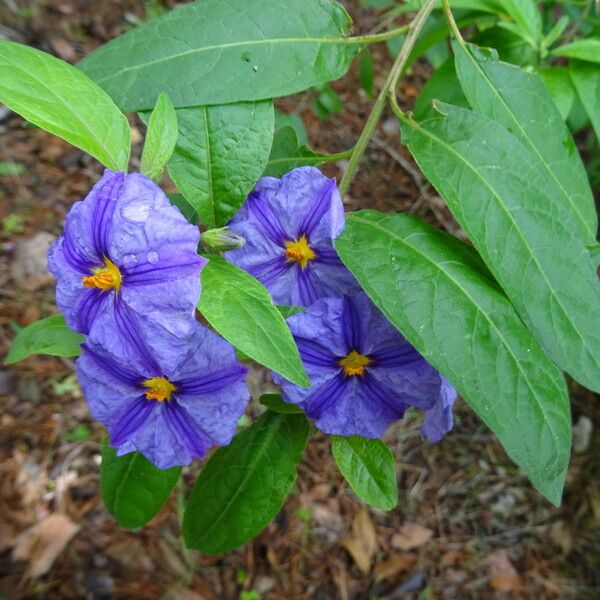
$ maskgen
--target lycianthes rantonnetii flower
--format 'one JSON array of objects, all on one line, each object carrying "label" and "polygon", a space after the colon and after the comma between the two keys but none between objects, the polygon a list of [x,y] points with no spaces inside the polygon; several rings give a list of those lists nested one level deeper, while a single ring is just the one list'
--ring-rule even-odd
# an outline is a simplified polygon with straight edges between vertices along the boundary
[{"label": "lycianthes rantonnetii flower", "polygon": [[226,258],[261,281],[270,292],[276,304],[308,306],[318,298],[359,291],[358,284],[339,259],[332,242],[344,229],[344,210],[335,180],[326,178],[318,169],[311,167],[301,167],[291,171],[279,179],[268,177],[262,177],[239,211],[229,224],[229,228],[247,239],[244,248],[225,253]]},{"label": "lycianthes rantonnetii flower", "polygon": [[244,412],[249,400],[249,393],[244,380],[247,369],[238,362],[233,347],[227,342],[198,323],[194,323],[194,331],[186,344],[157,324],[140,316],[132,321],[117,355],[95,341],[93,333],[82,347],[83,352],[76,362],[77,374],[93,417],[103,423],[108,429],[111,444],[120,455],[138,450],[160,469],[189,464],[194,458],[201,458],[213,445],[227,445],[234,435],[237,422]]},{"label": "lycianthes rantonnetii flower", "polygon": [[285,401],[299,406],[311,418],[316,419],[316,427],[326,433],[346,436],[355,435],[371,438],[380,438],[391,423],[401,418],[408,407],[415,407],[424,411],[423,432],[426,438],[435,443],[452,428],[452,406],[456,396],[454,388],[413,348],[362,292],[352,297],[326,298],[318,300],[304,312],[292,316],[287,319],[311,383],[311,388],[301,388],[275,375],[275,380],[282,384],[282,396]]},{"label": "lycianthes rantonnetii flower", "polygon": [[189,223],[154,182],[140,174],[106,171],[85,199],[74,204],[67,216],[64,231],[50,249],[48,255],[49,270],[57,280],[57,303],[71,329],[85,334],[89,333],[97,316],[105,312],[113,314],[118,304],[122,314],[144,314],[175,333],[185,335],[192,331],[194,310],[200,295],[200,271],[206,261],[197,254],[200,231]]}]

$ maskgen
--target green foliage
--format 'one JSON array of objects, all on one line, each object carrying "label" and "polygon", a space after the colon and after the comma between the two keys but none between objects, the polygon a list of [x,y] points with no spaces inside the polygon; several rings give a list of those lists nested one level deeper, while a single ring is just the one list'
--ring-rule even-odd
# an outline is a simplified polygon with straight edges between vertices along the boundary
[{"label": "green foliage", "polygon": [[173,155],[168,165],[169,174],[189,203],[196,211],[207,228],[221,227],[227,223],[241,205],[263,171],[268,159],[273,137],[273,105],[271,101],[261,101],[226,105],[204,106],[177,109],[179,136]]},{"label": "green foliage", "polygon": [[600,142],[600,68],[594,65],[577,61],[573,61],[570,66],[569,70],[572,81],[577,92],[577,95],[587,114],[588,115],[599,142]]},{"label": "green foliage", "polygon": [[323,154],[314,151],[306,145],[299,142],[297,135],[296,130],[291,127],[283,127],[275,132],[269,158],[263,175],[276,177],[280,177],[292,169],[302,166],[316,166],[328,161],[335,160],[342,158],[341,154],[333,155]]},{"label": "green foliage", "polygon": [[279,414],[269,410],[247,429],[238,434],[229,446],[218,449],[207,462],[195,485],[185,511],[182,529],[186,546],[200,550],[205,554],[215,554],[228,551],[246,542],[263,529],[276,515],[293,485],[296,475],[296,466],[303,454],[307,441],[309,429],[308,421],[303,415]]},{"label": "green foliage", "polygon": [[340,471],[352,489],[361,500],[374,507],[389,511],[398,504],[398,494],[394,458],[390,450],[381,440],[363,438],[359,436],[344,437],[340,436],[331,436],[331,445],[334,459]]},{"label": "green foliage", "polygon": [[[497,436],[509,455],[527,474],[538,490],[554,503],[559,504],[569,458],[571,437],[569,404],[564,378],[526,328],[475,252],[467,245],[410,216],[381,214],[373,211],[361,211],[348,217],[345,230],[336,243],[338,253],[373,301],[429,362],[449,378],[471,407]],[[506,256],[515,261],[515,254]],[[442,161],[443,155],[433,154]]]},{"label": "green foliage", "polygon": [[203,269],[201,275],[203,288],[198,308],[210,324],[226,339],[246,355],[278,373],[290,381],[301,386],[309,386],[309,381],[303,367],[298,350],[283,316],[274,305],[270,295],[263,285],[250,275],[218,256],[210,254],[208,263]]},{"label": "green foliage", "polygon": [[92,155],[108,168],[115,170],[126,170],[130,151],[130,130],[126,119],[107,94],[82,73],[67,63],[43,52],[27,46],[0,39],[0,101],[32,123],[62,138]]},{"label": "green foliage", "polygon": [[567,67],[555,67],[553,66],[540,69],[538,73],[544,84],[550,96],[554,102],[563,120],[566,120],[572,110],[576,93]]},{"label": "green foliage", "polygon": [[302,414],[302,410],[293,404],[284,402],[282,399],[280,394],[272,393],[268,394],[265,394],[260,397],[260,403],[276,413],[287,414]]},{"label": "green foliage", "polygon": [[326,120],[330,118],[335,114],[343,111],[344,107],[343,103],[332,87],[327,84],[324,84],[315,88],[317,95],[313,101],[311,107],[313,112],[319,119]]},{"label": "green foliage", "polygon": [[368,98],[373,98],[373,93],[374,65],[372,56],[367,47],[360,55],[359,78],[360,83]]},{"label": "green foliage", "polygon": [[559,199],[574,217],[585,243],[595,242],[598,223],[595,204],[586,173],[569,131],[544,86],[538,77],[515,66],[498,61],[493,51],[454,42],[453,47],[456,58],[456,66],[459,79],[472,108],[508,129],[529,148],[548,180],[545,190]]},{"label": "green foliage", "polygon": [[555,49],[551,52],[555,56],[561,56],[600,64],[600,37],[593,38],[581,39]]},{"label": "green foliage", "polygon": [[181,474],[181,467],[162,470],[157,468],[141,454],[137,452],[117,456],[116,451],[105,441],[102,452],[102,462],[100,468],[100,490],[105,506],[121,526],[131,529],[136,529],[143,526],[157,514],[167,501]]},{"label": "green foliage", "polygon": [[45,354],[69,357],[78,356],[81,352],[80,346],[85,340],[84,336],[68,328],[62,315],[54,315],[38,321],[20,330],[12,343],[4,364],[8,365],[20,361],[33,354]]},{"label": "green foliage", "polygon": [[147,133],[141,159],[140,172],[153,180],[159,180],[167,163],[173,154],[178,135],[177,116],[172,101],[166,93],[160,93],[156,105],[149,118]]},{"label": "green foliage", "polygon": [[520,315],[555,362],[579,381],[594,391],[600,391],[600,331],[596,308],[600,305],[600,289],[595,272],[570,212],[556,200],[555,187],[540,168],[533,154],[514,136],[498,124],[476,113],[449,105],[440,105],[441,117],[419,124],[405,117],[401,123],[402,137],[421,169],[445,200],[449,208],[513,303]]},{"label": "green foliage", "polygon": [[225,2],[221,0],[204,0],[180,7],[125,34],[98,49],[79,64],[80,69],[105,89],[124,112],[153,108],[160,90],[167,92],[177,107],[267,99],[295,93],[340,77],[345,74],[354,56],[362,49],[363,43],[343,37],[352,22],[342,6],[330,0],[308,0],[283,4],[278,0],[258,0],[251,2]]}]

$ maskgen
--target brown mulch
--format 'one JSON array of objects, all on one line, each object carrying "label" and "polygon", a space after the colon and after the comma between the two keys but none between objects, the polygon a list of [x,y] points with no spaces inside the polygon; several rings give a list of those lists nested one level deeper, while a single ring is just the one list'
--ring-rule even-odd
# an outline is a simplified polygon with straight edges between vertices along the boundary
[{"label": "brown mulch", "polygon": [[[207,557],[183,547],[178,515],[201,465],[184,470],[183,481],[159,515],[138,533],[120,529],[103,507],[98,488],[98,467],[103,428],[90,418],[69,361],[40,355],[0,371],[0,598],[112,598],[210,600],[368,599],[373,598],[580,599],[600,597],[600,412],[597,396],[573,384],[571,388],[575,423],[583,415],[593,424],[590,445],[573,456],[562,508],[556,509],[538,495],[506,456],[496,439],[462,402],[457,406],[455,431],[436,446],[420,440],[418,415],[411,415],[388,433],[387,440],[397,459],[400,501],[391,513],[366,508],[359,503],[336,470],[325,435],[311,438],[294,490],[277,518],[251,543],[226,555]],[[0,121],[0,161],[11,161],[24,166],[22,175],[0,177],[0,358],[6,354],[15,329],[56,312],[52,281],[28,271],[17,257],[25,245],[36,239],[32,253],[60,233],[62,221],[72,202],[83,197],[102,169],[87,155],[41,130],[24,127],[21,119],[11,114]],[[18,39],[74,62],[105,41],[173,2],[145,1],[44,0],[0,3],[0,21]],[[345,202],[349,210],[364,207],[414,213],[442,228],[459,233],[454,221],[403,150],[391,114],[386,112]],[[345,111],[321,122],[310,110],[312,92],[277,102],[280,109],[300,111],[315,148],[334,153],[352,147],[372,105],[358,86],[356,64],[346,78],[332,85],[345,103]],[[410,107],[430,70],[419,63],[405,79],[401,89],[401,102]],[[368,32],[378,23],[376,14],[350,0],[346,3],[360,32]],[[391,62],[384,45],[373,49],[379,87]],[[341,177],[344,161],[325,166],[328,175]],[[134,156],[142,151],[139,127]]]}]

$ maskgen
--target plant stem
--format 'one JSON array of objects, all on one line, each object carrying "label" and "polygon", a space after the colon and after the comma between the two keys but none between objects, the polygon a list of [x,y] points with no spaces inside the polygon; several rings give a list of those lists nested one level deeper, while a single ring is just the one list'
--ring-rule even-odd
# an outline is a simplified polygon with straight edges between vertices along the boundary
[{"label": "plant stem", "polygon": [[344,38],[348,43],[357,44],[365,43],[366,44],[385,41],[404,34],[407,32],[409,25],[405,25],[398,28],[375,34]]},{"label": "plant stem", "polygon": [[382,88],[353,151],[347,168],[340,183],[339,189],[342,197],[346,194],[357,169],[359,163],[363,156],[367,146],[384,109],[388,95],[392,94],[395,102],[395,88],[418,36],[423,26],[435,4],[435,0],[428,0],[407,28],[407,36]]},{"label": "plant stem", "polygon": [[442,7],[447,21],[451,31],[459,42],[464,46],[464,40],[457,25],[451,10],[449,0],[442,0]]}]

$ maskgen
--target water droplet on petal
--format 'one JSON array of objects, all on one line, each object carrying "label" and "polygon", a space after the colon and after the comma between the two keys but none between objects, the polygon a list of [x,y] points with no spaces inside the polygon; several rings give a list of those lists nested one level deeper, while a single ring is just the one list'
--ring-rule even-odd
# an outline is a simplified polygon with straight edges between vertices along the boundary
[{"label": "water droplet on petal", "polygon": [[149,263],[154,264],[158,263],[159,258],[159,254],[155,251],[149,251],[147,255],[147,259]]},{"label": "water droplet on petal", "polygon": [[123,257],[123,263],[125,267],[131,267],[137,264],[137,257],[133,254],[128,254]]},{"label": "water droplet on petal", "polygon": [[141,223],[147,219],[152,205],[152,198],[147,197],[134,200],[122,207],[121,212],[122,217],[132,222]]}]

